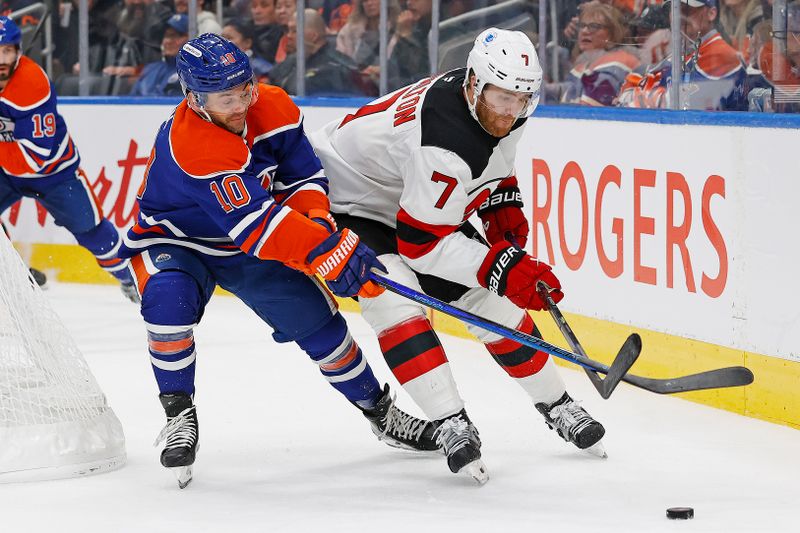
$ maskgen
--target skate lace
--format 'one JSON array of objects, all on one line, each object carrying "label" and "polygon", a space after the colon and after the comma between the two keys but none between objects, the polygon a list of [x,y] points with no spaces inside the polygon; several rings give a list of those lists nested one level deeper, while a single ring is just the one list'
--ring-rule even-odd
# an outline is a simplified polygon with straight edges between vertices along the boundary
[{"label": "skate lace", "polygon": [[168,419],[167,423],[157,436],[153,446],[156,447],[166,439],[165,449],[170,449],[180,447],[190,447],[194,445],[197,435],[197,426],[194,420],[194,414],[195,406],[191,406],[180,413],[176,416]]},{"label": "skate lace", "polygon": [[447,456],[451,455],[460,449],[468,445],[475,432],[474,428],[458,415],[445,420],[435,429],[433,434],[438,446],[442,446]]},{"label": "skate lace", "polygon": [[593,422],[593,420],[584,409],[580,406],[580,402],[571,400],[554,407],[550,410],[549,414],[554,423],[574,435]]},{"label": "skate lace", "polygon": [[419,441],[425,428],[426,422],[410,415],[397,408],[394,404],[396,396],[392,394],[390,406],[384,419],[385,427],[379,438],[379,440],[387,435],[408,440]]}]

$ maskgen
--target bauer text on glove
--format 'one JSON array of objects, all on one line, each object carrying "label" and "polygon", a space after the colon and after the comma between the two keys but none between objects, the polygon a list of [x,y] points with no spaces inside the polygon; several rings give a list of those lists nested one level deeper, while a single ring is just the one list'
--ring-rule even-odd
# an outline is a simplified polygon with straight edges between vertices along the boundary
[{"label": "bauer text on glove", "polygon": [[482,221],[486,237],[490,244],[495,244],[506,239],[524,249],[529,232],[528,222],[522,210],[523,205],[520,191],[518,187],[516,178],[512,176],[503,180],[494,192],[482,203],[477,212]]},{"label": "bauer text on glove", "polygon": [[551,289],[550,295],[557,304],[563,297],[560,282],[552,272],[550,266],[537,260],[517,247],[506,241],[501,241],[491,247],[478,272],[478,281],[484,287],[497,294],[508,298],[519,307],[527,309],[540,310],[545,309],[545,304],[537,293],[537,281],[544,281]]}]

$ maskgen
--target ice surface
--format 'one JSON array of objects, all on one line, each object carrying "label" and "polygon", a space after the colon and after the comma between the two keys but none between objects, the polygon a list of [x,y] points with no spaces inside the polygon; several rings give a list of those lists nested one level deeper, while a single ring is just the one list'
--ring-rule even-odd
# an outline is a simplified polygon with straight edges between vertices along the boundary
[{"label": "ice surface", "polygon": [[[484,458],[492,479],[482,488],[466,477],[451,475],[442,456],[422,456],[389,448],[374,438],[365,419],[329,386],[299,348],[273,343],[268,330],[240,301],[230,297],[215,297],[195,334],[198,350],[197,400],[201,442],[193,484],[180,491],[172,475],[160,466],[153,442],[164,422],[146,348],[146,335],[137,307],[124,300],[116,287],[54,284],[48,294],[73,335],[126,430],[128,463],[123,469],[103,475],[60,481],[0,485],[0,529],[4,532],[62,531],[91,532],[267,532],[505,532],[800,531],[796,508],[800,432],[622,385],[607,402],[595,393],[583,372],[562,370],[569,389],[608,430],[604,441],[610,459],[601,460],[575,450],[549,431],[520,388],[510,381],[479,344],[442,335],[469,412],[481,433]],[[360,316],[347,314],[348,322],[381,381],[391,376],[377,350],[377,342]],[[664,510],[674,506],[694,506],[696,519],[686,522],[667,521]],[[392,378],[400,407],[419,414]]]}]

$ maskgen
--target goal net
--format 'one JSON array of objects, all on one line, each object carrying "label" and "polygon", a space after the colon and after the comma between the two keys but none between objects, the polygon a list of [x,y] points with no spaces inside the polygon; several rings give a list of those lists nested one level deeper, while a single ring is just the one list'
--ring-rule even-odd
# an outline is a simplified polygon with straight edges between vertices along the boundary
[{"label": "goal net", "polygon": [[98,473],[123,466],[126,457],[123,430],[71,336],[37,285],[31,279],[27,268],[4,233],[0,229],[0,482],[63,478]]}]

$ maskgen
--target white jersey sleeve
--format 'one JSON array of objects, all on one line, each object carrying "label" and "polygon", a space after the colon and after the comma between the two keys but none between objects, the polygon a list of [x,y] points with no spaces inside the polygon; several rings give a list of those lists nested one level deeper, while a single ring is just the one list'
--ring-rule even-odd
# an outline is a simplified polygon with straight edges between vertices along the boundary
[{"label": "white jersey sleeve", "polygon": [[472,240],[457,230],[482,201],[482,194],[471,197],[467,188],[472,180],[472,174],[467,163],[454,153],[437,147],[423,146],[410,157],[404,170],[404,184],[397,216],[398,251],[414,270],[423,273],[429,273],[471,287],[478,287],[477,272],[489,249],[483,244]]}]

